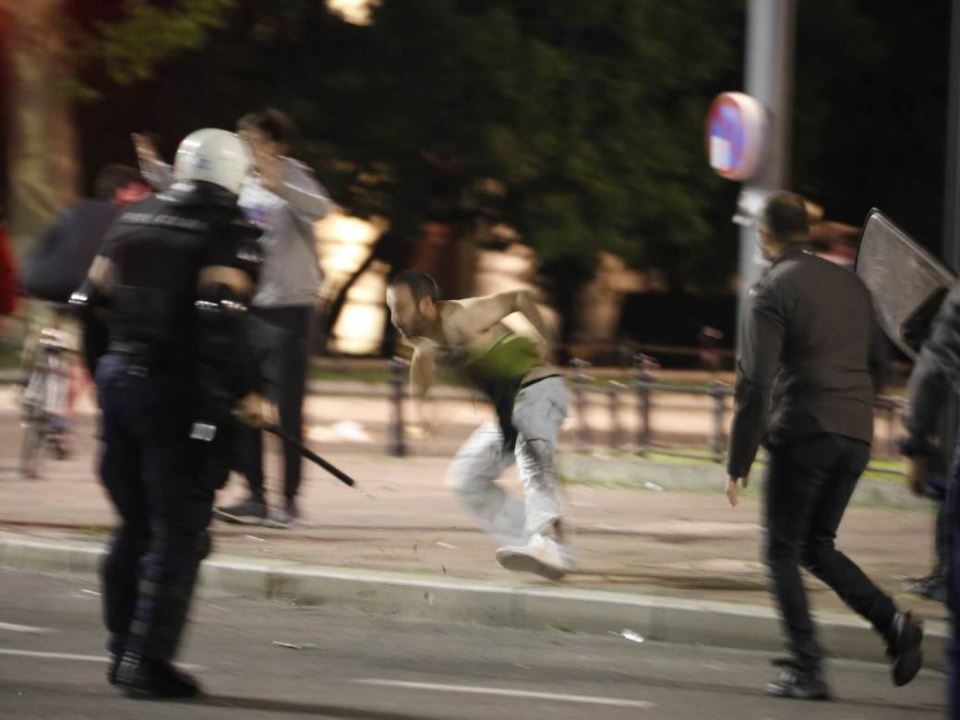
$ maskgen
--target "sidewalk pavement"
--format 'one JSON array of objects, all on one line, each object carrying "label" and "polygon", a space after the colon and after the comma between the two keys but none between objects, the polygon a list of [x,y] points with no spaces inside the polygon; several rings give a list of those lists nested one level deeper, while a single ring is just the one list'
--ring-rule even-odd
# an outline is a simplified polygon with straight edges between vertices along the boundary
[{"label": "sidewalk pavement", "polygon": [[[392,440],[391,420],[394,412],[394,388],[385,383],[327,379],[312,381],[305,407],[311,441],[323,444],[353,443],[383,451]],[[641,434],[641,415],[637,394],[627,386],[618,384],[596,387],[584,394],[584,405],[579,406],[571,385],[569,416],[560,433],[560,442],[570,448],[579,447],[581,442],[591,447],[604,449],[636,447]],[[416,450],[441,456],[452,455],[464,437],[481,421],[491,416],[489,405],[477,390],[453,385],[441,385],[430,393],[429,412],[434,419],[436,434],[427,442],[418,441],[412,426],[413,402],[407,397],[403,404],[403,414],[407,421],[408,438]],[[715,429],[714,400],[705,395],[654,391],[650,397],[650,440],[653,444],[699,446],[705,450]],[[894,442],[901,433],[899,414],[876,410],[874,451],[877,456],[896,456]],[[16,413],[18,393],[15,385],[5,384],[0,372],[0,412]],[[677,384],[706,383],[710,380],[702,373],[665,371],[660,380]],[[726,433],[732,418],[732,398],[726,397],[721,427]],[[84,393],[80,400],[80,413],[87,415],[94,413],[91,393]]]},{"label": "sidewalk pavement", "polygon": [[[359,490],[347,488],[315,467],[306,464],[301,523],[287,530],[213,524],[215,550],[203,575],[207,590],[348,606],[364,611],[587,632],[616,632],[629,628],[649,638],[776,650],[781,642],[760,557],[760,510],[755,487],[736,510],[727,505],[720,482],[714,491],[672,491],[644,477],[699,476],[723,478],[714,465],[666,467],[634,461],[627,469],[638,474],[635,490],[589,483],[568,485],[572,539],[579,567],[560,584],[503,570],[494,563],[495,542],[478,529],[444,484],[447,457],[390,458],[362,444],[317,445],[324,456],[357,478]],[[0,429],[0,566],[92,573],[114,517],[94,474],[93,418],[81,417],[77,433],[78,447],[72,460],[47,463],[45,479],[25,482],[16,475],[18,431],[11,415]],[[928,621],[928,665],[941,666],[946,613],[942,605],[901,594],[902,577],[925,574],[932,561],[933,510],[916,503],[909,508],[870,504],[850,507],[837,541],[881,586]],[[882,660],[881,643],[820,583],[810,577],[811,604],[830,628],[821,633],[835,655]],[[236,477],[220,496],[224,504],[243,497],[243,486]],[[520,490],[514,470],[503,481],[513,492]],[[279,459],[268,458],[268,477],[279,467]],[[590,468],[590,457],[565,462]]]}]

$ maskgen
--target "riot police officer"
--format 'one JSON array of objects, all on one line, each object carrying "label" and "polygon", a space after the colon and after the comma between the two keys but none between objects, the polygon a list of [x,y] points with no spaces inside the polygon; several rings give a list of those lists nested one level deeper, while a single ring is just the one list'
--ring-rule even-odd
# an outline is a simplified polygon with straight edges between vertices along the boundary
[{"label": "riot police officer", "polygon": [[167,191],[131,206],[117,219],[74,302],[84,309],[87,360],[95,375],[102,418],[101,478],[121,520],[102,570],[104,612],[112,658],[107,678],[131,696],[190,698],[200,693],[198,682],[171,664],[186,621],[199,566],[211,547],[207,532],[215,492],[227,479],[229,463],[231,414],[251,424],[263,423],[268,411],[258,392],[257,364],[246,343],[244,313],[257,281],[259,231],[242,218],[236,195],[251,165],[251,153],[242,139],[225,130],[207,129],[194,132],[181,143],[175,163],[176,183]]},{"label": "riot police officer", "polygon": [[[909,487],[918,495],[925,494],[936,469],[939,450],[936,438],[940,416],[944,411],[951,391],[960,391],[960,283],[955,283],[944,300],[933,322],[930,333],[923,344],[910,378],[907,391],[907,411],[904,419],[907,435],[900,443],[901,452],[907,456],[906,474]],[[947,717],[960,719],[960,437],[954,441],[953,455],[946,491],[946,523],[947,541],[946,600],[951,619],[951,637],[947,646]]]}]

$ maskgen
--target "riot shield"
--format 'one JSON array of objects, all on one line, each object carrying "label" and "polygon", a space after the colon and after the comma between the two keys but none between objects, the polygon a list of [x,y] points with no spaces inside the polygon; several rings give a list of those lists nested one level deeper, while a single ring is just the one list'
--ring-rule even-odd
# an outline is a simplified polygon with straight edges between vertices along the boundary
[{"label": "riot shield", "polygon": [[873,208],[868,215],[863,228],[861,241],[856,263],[856,273],[872,292],[879,322],[886,335],[910,358],[915,358],[930,329],[931,324],[943,300],[956,278],[952,273],[879,210]]}]

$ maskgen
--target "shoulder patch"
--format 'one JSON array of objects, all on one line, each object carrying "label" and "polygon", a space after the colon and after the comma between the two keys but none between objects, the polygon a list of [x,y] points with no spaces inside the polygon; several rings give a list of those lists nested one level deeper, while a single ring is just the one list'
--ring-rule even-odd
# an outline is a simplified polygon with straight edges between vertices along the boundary
[{"label": "shoulder patch", "polygon": [[263,260],[262,255],[258,252],[249,248],[241,247],[237,252],[236,257],[243,262],[255,264],[261,264]]},{"label": "shoulder patch", "polygon": [[128,212],[121,215],[120,222],[127,224],[162,227],[195,232],[208,232],[210,225],[205,221],[165,213]]}]

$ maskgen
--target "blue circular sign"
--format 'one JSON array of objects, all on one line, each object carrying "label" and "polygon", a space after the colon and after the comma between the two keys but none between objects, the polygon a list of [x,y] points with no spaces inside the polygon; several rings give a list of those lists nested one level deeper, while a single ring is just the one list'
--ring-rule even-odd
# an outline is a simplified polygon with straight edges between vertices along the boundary
[{"label": "blue circular sign", "polygon": [[721,176],[733,180],[743,180],[752,176],[756,171],[760,161],[766,123],[766,111],[759,101],[743,93],[732,92],[719,95],[710,106],[706,126],[708,156],[711,167]]}]

